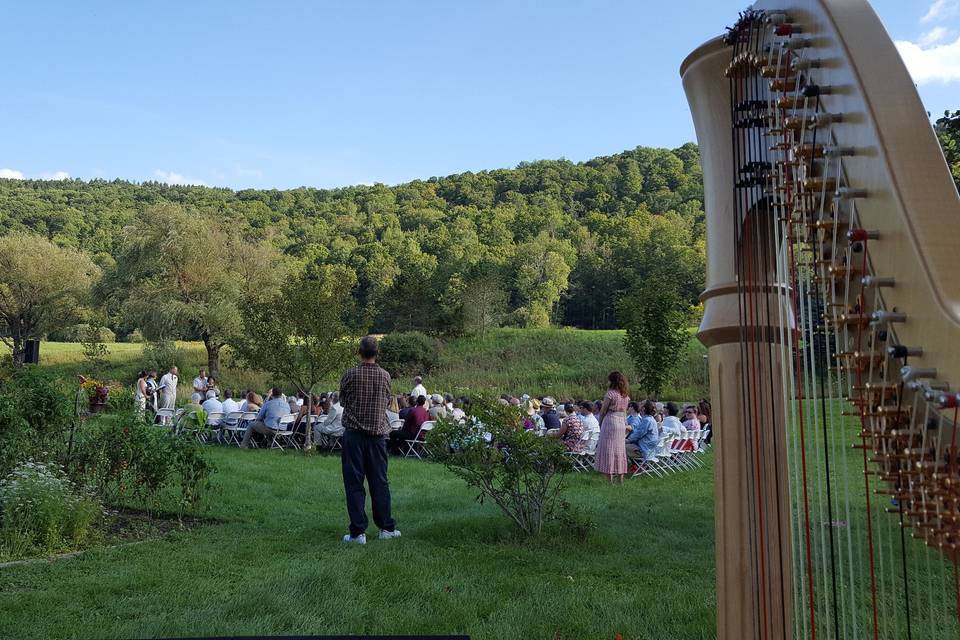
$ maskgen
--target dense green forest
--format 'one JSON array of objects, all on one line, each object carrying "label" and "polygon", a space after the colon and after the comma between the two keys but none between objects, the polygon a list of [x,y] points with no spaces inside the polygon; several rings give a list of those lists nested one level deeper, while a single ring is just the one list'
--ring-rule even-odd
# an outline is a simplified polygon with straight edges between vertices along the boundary
[{"label": "dense green forest", "polygon": [[[83,181],[0,180],[0,235],[23,231],[40,234],[61,247],[77,249],[89,256],[106,278],[118,278],[116,263],[138,243],[137,252],[164,245],[140,241],[152,223],[167,225],[172,207],[197,220],[197,226],[215,224],[224,235],[221,254],[208,259],[230,262],[244,257],[246,246],[270,245],[298,270],[336,267],[344,302],[357,324],[381,331],[414,329],[452,333],[502,326],[536,327],[557,324],[588,328],[616,328],[616,300],[655,266],[670,265],[686,298],[693,306],[704,283],[704,223],[701,173],[697,145],[688,144],[673,150],[644,147],[580,163],[563,160],[530,162],[508,169],[464,173],[391,186],[379,184],[335,189],[245,190],[103,180]],[[121,337],[137,328],[135,315],[120,313],[118,305],[105,321]],[[182,328],[178,337],[198,338],[198,332]],[[274,279],[263,273],[263,287],[277,286]],[[247,285],[257,287],[257,273]],[[136,260],[151,260],[150,252]],[[123,285],[137,287],[136,279]]]}]

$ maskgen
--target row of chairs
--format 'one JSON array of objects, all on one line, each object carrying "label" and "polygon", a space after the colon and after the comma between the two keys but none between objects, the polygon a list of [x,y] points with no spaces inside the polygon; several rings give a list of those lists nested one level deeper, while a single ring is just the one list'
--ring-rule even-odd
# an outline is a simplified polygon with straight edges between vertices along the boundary
[{"label": "row of chairs", "polygon": [[[700,458],[710,448],[710,426],[695,432],[689,432],[683,435],[667,434],[661,435],[657,446],[647,458],[628,458],[631,478],[650,474],[662,477],[674,472],[702,467],[704,463]],[[582,446],[580,451],[572,451],[567,454],[572,458],[574,471],[580,472],[593,471],[597,443],[599,439],[599,432],[595,430],[585,431],[581,438]]]}]

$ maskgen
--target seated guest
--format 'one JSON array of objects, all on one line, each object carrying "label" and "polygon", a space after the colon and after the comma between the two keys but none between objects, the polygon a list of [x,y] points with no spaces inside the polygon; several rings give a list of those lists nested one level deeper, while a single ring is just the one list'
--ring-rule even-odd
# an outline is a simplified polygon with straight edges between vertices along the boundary
[{"label": "seated guest", "polygon": [[222,410],[226,416],[230,414],[241,410],[240,408],[240,404],[233,399],[233,391],[227,388],[224,392],[224,399],[222,402]]},{"label": "seated guest", "polygon": [[444,403],[448,414],[452,413],[454,408],[454,397],[448,393],[444,395]]},{"label": "seated guest", "polygon": [[443,396],[439,394],[433,394],[431,397],[431,406],[428,412],[430,420],[437,421],[446,418],[447,412]]},{"label": "seated guest", "polygon": [[201,405],[205,399],[205,396],[199,393],[195,392],[191,395],[190,404],[195,405]]},{"label": "seated guest", "polygon": [[703,398],[698,405],[698,420],[701,424],[701,428],[707,431],[703,442],[708,444],[711,442],[714,429],[711,420],[711,405],[709,401]]},{"label": "seated guest", "polygon": [[697,408],[693,405],[688,405],[684,410],[682,425],[685,431],[685,436],[690,439],[684,442],[683,450],[693,450],[697,447],[701,429],[701,425],[697,417]]},{"label": "seated guest", "polygon": [[631,429],[626,440],[626,449],[628,457],[646,460],[652,456],[659,442],[659,427],[652,415],[655,410],[653,403],[648,400],[639,406],[637,402],[631,402],[628,406],[628,415],[627,422]]},{"label": "seated guest", "polygon": [[677,416],[679,410],[676,404],[672,402],[668,402],[664,407],[666,414],[663,418],[661,425],[661,431],[665,434],[669,434],[675,437],[681,437],[684,432],[684,428]]},{"label": "seated guest", "polygon": [[583,421],[577,412],[575,406],[571,403],[564,404],[564,415],[559,430],[554,435],[559,438],[567,450],[573,452],[579,452],[583,450],[585,444],[582,439],[584,431]]},{"label": "seated guest", "polygon": [[580,414],[584,430],[598,435],[600,430],[600,425],[593,412],[594,404],[590,401],[581,401],[579,406],[580,410]]},{"label": "seated guest", "polygon": [[403,395],[399,395],[397,399],[399,409],[398,414],[399,419],[403,420],[412,409],[414,405],[409,402],[409,398]]},{"label": "seated guest", "polygon": [[262,396],[253,391],[249,391],[246,395],[242,410],[246,412],[255,412],[259,411],[263,404]]},{"label": "seated guest", "polygon": [[273,433],[278,427],[280,418],[290,414],[289,405],[284,398],[282,390],[276,387],[271,390],[270,398],[259,409],[256,419],[246,431],[241,444],[241,448],[248,448],[250,440],[254,433],[267,437],[272,437]]},{"label": "seated guest", "polygon": [[391,396],[386,412],[387,418],[391,423],[399,419],[399,411],[398,396]]},{"label": "seated guest", "polygon": [[[294,421],[295,427],[294,431],[299,434],[305,433],[306,419],[308,408],[308,403],[304,402],[302,406],[298,409],[296,417]],[[309,410],[312,416],[320,416],[323,411],[322,402],[319,396],[313,395],[311,399]]]},{"label": "seated guest", "polygon": [[540,415],[543,420],[543,427],[548,430],[560,428],[560,418],[555,408],[555,401],[552,397],[548,396],[541,401],[541,404],[543,409]]},{"label": "seated guest", "polygon": [[400,434],[402,440],[412,440],[416,437],[424,423],[431,419],[426,407],[427,401],[427,396],[421,396],[417,398],[417,403],[403,421],[403,428],[393,432],[395,434]]},{"label": "seated guest", "polygon": [[343,434],[344,428],[342,424],[343,409],[340,403],[333,401],[339,397],[332,393],[324,406],[324,416],[315,428],[315,435],[318,433],[328,436],[339,436]]},{"label": "seated guest", "polygon": [[209,414],[216,412],[223,413],[223,405],[218,399],[216,390],[211,389],[206,392],[206,399],[202,405],[202,409]]},{"label": "seated guest", "polygon": [[541,406],[540,402],[535,399],[527,400],[525,411],[527,415],[523,421],[524,429],[528,431],[535,431],[539,433],[545,430],[545,423],[543,418],[540,414]]},{"label": "seated guest", "polygon": [[340,403],[339,398],[339,392],[331,392],[328,397],[331,404],[331,408],[335,410],[338,414],[342,415],[343,409]]},{"label": "seated guest", "polygon": [[464,403],[464,398],[460,398],[460,399],[454,402],[453,407],[451,412],[451,416],[456,420],[463,420],[466,418],[466,414],[463,409]]}]

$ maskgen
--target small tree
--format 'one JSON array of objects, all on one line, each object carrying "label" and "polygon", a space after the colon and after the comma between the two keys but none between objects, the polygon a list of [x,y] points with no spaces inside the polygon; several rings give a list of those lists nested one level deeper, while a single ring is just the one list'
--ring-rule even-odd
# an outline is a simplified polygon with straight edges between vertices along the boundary
[{"label": "small tree", "polygon": [[455,420],[441,420],[427,437],[431,452],[441,460],[447,468],[473,488],[479,490],[478,500],[490,499],[527,535],[538,535],[546,521],[563,517],[567,505],[561,498],[565,476],[572,468],[572,462],[559,440],[540,436],[524,430],[521,413],[516,407],[506,406],[484,399],[471,404],[471,418],[463,423]]},{"label": "small tree", "polygon": [[[356,341],[343,321],[342,307],[336,289],[341,276],[336,269],[328,269],[315,278],[304,277],[284,283],[275,296],[247,304],[242,315],[242,329],[233,341],[238,359],[249,366],[266,372],[297,387],[306,397],[308,415],[312,415],[312,396],[319,382],[335,377],[353,358],[356,350]],[[306,428],[305,451],[312,449],[312,428]]]},{"label": "small tree", "polygon": [[690,317],[690,309],[668,271],[664,268],[661,273],[645,278],[619,299],[617,311],[621,324],[626,330],[624,345],[634,364],[637,383],[642,390],[654,396],[659,395],[675,369],[688,339],[687,330]]},{"label": "small tree", "polygon": [[476,332],[483,336],[489,330],[500,326],[506,313],[509,297],[502,284],[502,280],[492,275],[484,275],[468,282],[463,295],[462,309],[464,330],[468,332]]},{"label": "small tree", "polygon": [[60,247],[40,236],[21,233],[14,233],[0,238],[0,341],[11,348],[13,364],[18,367],[24,363],[26,340],[40,338],[49,331],[77,321],[87,301],[91,287],[100,271],[86,255],[75,250]]}]

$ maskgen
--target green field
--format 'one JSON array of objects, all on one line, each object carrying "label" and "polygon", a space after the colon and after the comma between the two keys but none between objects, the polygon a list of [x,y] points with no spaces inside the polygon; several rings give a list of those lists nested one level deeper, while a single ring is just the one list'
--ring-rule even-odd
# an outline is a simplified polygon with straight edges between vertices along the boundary
[{"label": "green field", "polygon": [[[606,378],[610,371],[620,370],[633,375],[633,365],[623,347],[623,331],[594,331],[563,328],[546,329],[498,329],[481,336],[451,339],[444,346],[436,370],[425,377],[428,390],[445,392],[480,391],[518,395],[525,393],[540,396],[549,394],[561,398],[600,398],[606,386]],[[69,378],[81,373],[131,384],[143,363],[140,357],[144,345],[132,343],[112,343],[108,345],[110,353],[106,367],[93,368],[85,361],[81,343],[42,342],[41,347],[41,364],[57,372],[61,377]],[[707,395],[704,360],[705,349],[692,337],[686,352],[678,355],[679,365],[671,383],[662,396],[667,399],[696,400]],[[265,389],[276,382],[264,375],[233,366],[228,351],[223,360],[221,387]],[[205,351],[199,342],[177,343],[184,350],[186,371],[182,371],[179,397],[183,400],[189,398],[189,385],[197,368],[205,363]],[[393,384],[397,393],[410,391],[410,380],[400,379]],[[327,380],[326,387],[334,388],[338,380]]]},{"label": "green field", "polygon": [[347,546],[338,540],[347,527],[338,457],[326,455],[312,457],[259,450],[213,449],[210,454],[220,469],[207,515],[219,522],[132,546],[91,551],[72,559],[0,569],[0,638],[125,638],[220,635],[370,633],[465,633],[478,640],[599,638],[702,639],[714,637],[713,497],[711,466],[663,479],[644,478],[616,488],[597,474],[577,474],[570,479],[569,501],[593,518],[597,528],[582,542],[556,526],[534,540],[519,539],[495,506],[477,504],[472,492],[436,463],[391,459],[394,509],[403,538],[392,541],[371,540],[365,547]]}]

